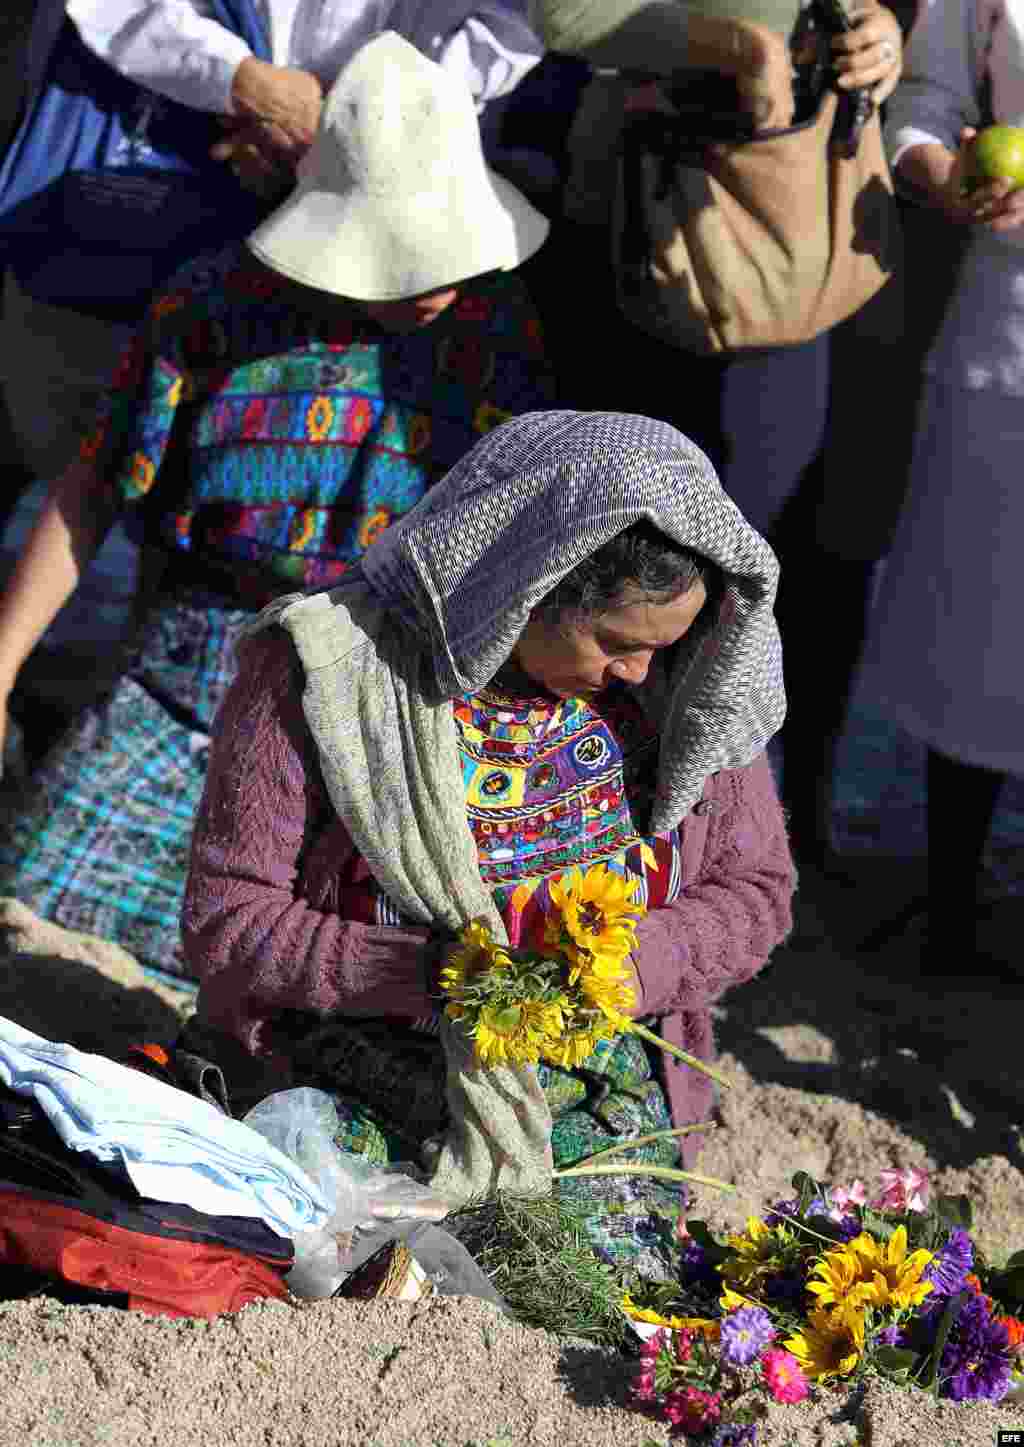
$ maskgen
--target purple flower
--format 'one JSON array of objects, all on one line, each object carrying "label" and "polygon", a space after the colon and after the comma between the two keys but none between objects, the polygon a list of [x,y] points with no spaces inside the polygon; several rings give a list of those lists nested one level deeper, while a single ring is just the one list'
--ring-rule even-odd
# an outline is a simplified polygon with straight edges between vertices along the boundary
[{"label": "purple flower", "polygon": [[731,1366],[746,1366],[756,1359],[764,1348],[774,1339],[775,1333],[768,1315],[761,1307],[743,1307],[726,1315],[721,1322],[721,1357]]},{"label": "purple flower", "polygon": [[800,1219],[799,1201],[796,1197],[777,1201],[770,1206],[763,1219],[766,1226],[772,1227],[782,1224],[788,1224],[792,1218]]},{"label": "purple flower", "polygon": [[876,1340],[881,1344],[893,1347],[903,1347],[906,1343],[905,1335],[901,1327],[893,1325],[884,1329],[878,1333]]},{"label": "purple flower", "polygon": [[966,1277],[973,1268],[974,1252],[973,1243],[967,1231],[957,1227],[951,1233],[946,1242],[923,1273],[923,1278],[932,1283],[931,1299],[946,1298],[956,1294],[964,1287]]},{"label": "purple flower", "polygon": [[956,1401],[985,1399],[999,1402],[1009,1389],[1012,1367],[1008,1349],[1008,1336],[1005,1326],[991,1318],[981,1298],[973,1295],[964,1305],[943,1351],[940,1366],[940,1377],[944,1380],[943,1393]]},{"label": "purple flower", "polygon": [[729,1422],[722,1424],[717,1428],[711,1437],[709,1447],[752,1447],[756,1439],[756,1425],[752,1423]]},{"label": "purple flower", "polygon": [[717,1295],[721,1286],[721,1278],[714,1265],[708,1261],[705,1249],[696,1241],[688,1239],[680,1251],[680,1281],[683,1286],[692,1287],[706,1286]]},{"label": "purple flower", "polygon": [[839,1216],[830,1208],[824,1197],[817,1195],[810,1201],[805,1212],[801,1213],[799,1207],[799,1200],[795,1198],[780,1200],[772,1204],[764,1217],[764,1223],[770,1227],[782,1224],[791,1224],[792,1219],[802,1220],[816,1216],[828,1218],[837,1227],[840,1238],[845,1241],[851,1240],[862,1231],[862,1226],[858,1218],[851,1214]]}]

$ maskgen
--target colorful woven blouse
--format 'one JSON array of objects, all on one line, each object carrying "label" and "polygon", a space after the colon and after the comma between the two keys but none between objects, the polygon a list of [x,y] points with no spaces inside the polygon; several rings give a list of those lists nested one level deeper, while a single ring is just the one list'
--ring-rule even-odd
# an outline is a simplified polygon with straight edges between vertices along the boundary
[{"label": "colorful woven blouse", "polygon": [[[649,805],[656,772],[658,736],[627,688],[613,684],[596,703],[543,695],[528,700],[503,692],[493,683],[453,703],[469,825],[476,841],[481,877],[491,887],[513,946],[542,946],[544,914],[550,912],[549,883],[574,867],[585,869],[599,861],[641,883],[638,898],[652,910],[677,899],[681,886],[681,830],[642,837],[633,821]],[[401,921],[379,890],[361,860],[350,870],[339,911],[345,918],[395,925]]]},{"label": "colorful woven blouse", "polygon": [[234,596],[255,608],[283,590],[331,586],[385,527],[411,508],[481,435],[513,414],[551,405],[553,392],[536,313],[518,276],[504,272],[466,285],[451,308],[428,327],[410,334],[387,333],[352,306],[328,322],[297,307],[295,291],[238,245],[193,269],[152,307],[147,323],[124,355],[96,428],[81,446],[83,459],[99,461],[136,537],[190,560],[198,573],[218,576]]}]

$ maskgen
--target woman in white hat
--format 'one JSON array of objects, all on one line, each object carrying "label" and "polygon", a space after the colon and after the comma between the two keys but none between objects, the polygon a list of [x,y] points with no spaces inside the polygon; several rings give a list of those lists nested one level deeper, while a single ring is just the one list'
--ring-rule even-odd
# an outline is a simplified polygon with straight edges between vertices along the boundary
[{"label": "woman in white hat", "polygon": [[[470,89],[479,110],[512,91],[543,53],[516,0],[434,0],[429,4],[399,0],[233,0],[227,5],[201,0],[39,0],[28,46],[29,102],[35,92],[32,70],[54,38],[59,10],[85,77],[97,76],[96,60],[109,67],[109,86],[127,83],[140,87],[132,122],[126,122],[123,93],[116,112],[144,168],[158,163],[146,147],[150,128],[166,137],[167,123],[159,120],[169,101],[186,107],[196,120],[224,120],[223,140],[213,153],[223,165],[224,208],[206,223],[217,228],[218,244],[244,236],[294,182],[294,168],[314,138],[324,97],[358,50],[385,29],[400,34]],[[89,238],[84,247],[73,214],[51,207],[45,231],[7,256],[1,365],[7,402],[19,445],[36,476],[51,481],[67,465],[111,374],[118,355],[154,293],[193,254],[193,227],[166,245],[124,258],[133,200],[111,187],[102,210],[88,210]],[[263,204],[239,194],[236,177],[272,196]],[[18,136],[33,120],[26,113]]]},{"label": "woman in white hat", "polygon": [[281,591],[330,584],[498,420],[548,403],[551,389],[536,316],[515,268],[542,245],[548,224],[514,188],[487,170],[469,89],[390,32],[369,43],[346,68],[328,98],[298,188],[249,240],[199,264],[159,299],[130,349],[80,458],[55,486],[0,604],[0,690],[6,700],[24,659],[67,599],[118,513],[163,562],[162,577],[141,632],[136,660],[101,711],[89,710],[47,759],[34,780],[31,802],[12,822],[0,847],[0,894],[15,895],[47,918],[117,940],[150,965],[179,972],[178,919],[192,814],[199,798],[206,733],[233,671],[233,638],[250,613]]}]

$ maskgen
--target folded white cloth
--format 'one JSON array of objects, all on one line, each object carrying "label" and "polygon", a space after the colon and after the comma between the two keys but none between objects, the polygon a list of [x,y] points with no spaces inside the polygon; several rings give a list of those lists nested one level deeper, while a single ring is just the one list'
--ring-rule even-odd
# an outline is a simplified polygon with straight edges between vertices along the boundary
[{"label": "folded white cloth", "polygon": [[307,1173],[248,1126],[187,1093],[133,1069],[64,1044],[51,1042],[0,1016],[0,1079],[13,1091],[35,1099],[68,1148],[88,1153],[100,1162],[121,1162],[139,1194],[162,1202],[186,1204],[205,1214],[261,1218],[271,1229],[286,1237],[321,1227],[330,1215],[329,1203]]}]

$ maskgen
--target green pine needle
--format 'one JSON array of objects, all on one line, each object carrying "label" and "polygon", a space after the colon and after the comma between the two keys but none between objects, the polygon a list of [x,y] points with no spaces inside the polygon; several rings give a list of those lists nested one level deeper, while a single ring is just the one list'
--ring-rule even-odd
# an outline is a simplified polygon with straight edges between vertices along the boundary
[{"label": "green pine needle", "polygon": [[611,1346],[620,1346],[631,1335],[628,1320],[621,1307],[623,1287],[613,1270],[599,1261],[588,1242],[580,1216],[571,1206],[552,1197],[531,1197],[502,1192],[491,1198],[464,1206],[445,1219],[444,1227],[459,1239],[491,1281],[515,1319],[560,1336],[571,1336]]}]

